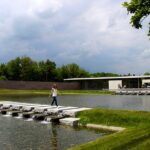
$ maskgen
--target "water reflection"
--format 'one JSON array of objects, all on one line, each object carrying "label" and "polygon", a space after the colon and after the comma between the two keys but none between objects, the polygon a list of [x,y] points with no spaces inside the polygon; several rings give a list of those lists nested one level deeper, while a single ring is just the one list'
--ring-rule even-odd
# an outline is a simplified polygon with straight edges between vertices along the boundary
[{"label": "water reflection", "polygon": [[36,150],[65,150],[70,147],[79,144],[91,141],[106,134],[107,133],[99,131],[97,132],[88,130],[84,128],[85,129],[77,129],[70,127],[59,125],[48,123],[50,124],[40,124],[39,122],[35,121],[31,121],[29,122],[22,119],[18,119],[11,117],[5,117],[2,115],[0,115],[0,150],[31,150],[29,149]]},{"label": "water reflection", "polygon": [[50,131],[51,137],[50,141],[52,150],[58,150],[58,140],[57,142],[58,138],[57,133],[57,128],[56,130],[57,127],[55,123],[51,123],[51,130]]}]

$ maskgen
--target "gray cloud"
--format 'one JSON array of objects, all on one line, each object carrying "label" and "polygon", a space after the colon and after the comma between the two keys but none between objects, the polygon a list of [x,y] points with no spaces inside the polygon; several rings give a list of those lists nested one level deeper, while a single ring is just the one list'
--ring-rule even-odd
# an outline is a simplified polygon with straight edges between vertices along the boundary
[{"label": "gray cloud", "polygon": [[56,62],[59,66],[63,64],[75,62],[87,70],[94,72],[104,71],[109,72],[126,73],[130,72],[139,74],[150,70],[149,67],[150,60],[147,58],[150,54],[150,46],[148,37],[145,35],[148,29],[147,26],[148,19],[144,23],[144,28],[141,30],[137,30],[131,27],[129,23],[130,21],[130,16],[128,16],[126,11],[122,6],[123,0],[119,1],[103,0],[104,1],[94,0],[95,1],[87,0],[75,0],[77,1],[69,0],[39,0],[35,1],[25,0],[20,1],[18,0],[14,0],[12,4],[11,0],[0,1],[0,53],[1,51],[0,59],[0,63],[8,61],[18,56],[26,55],[31,57],[36,60],[51,59]]}]

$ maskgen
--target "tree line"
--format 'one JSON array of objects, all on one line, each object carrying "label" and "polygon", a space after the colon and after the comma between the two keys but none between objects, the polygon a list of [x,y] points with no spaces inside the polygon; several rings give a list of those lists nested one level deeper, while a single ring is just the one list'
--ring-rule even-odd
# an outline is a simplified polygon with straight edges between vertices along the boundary
[{"label": "tree line", "polygon": [[9,62],[0,64],[0,80],[7,80],[26,81],[63,81],[63,79],[67,78],[71,78],[90,77],[95,77],[114,76],[119,76],[118,74],[101,72],[95,73],[91,73],[82,68],[78,65],[74,63],[63,65],[60,67],[56,67],[56,63],[55,62],[48,59],[45,61],[35,61],[30,58],[31,57],[24,56],[22,57],[18,57],[9,61]]}]

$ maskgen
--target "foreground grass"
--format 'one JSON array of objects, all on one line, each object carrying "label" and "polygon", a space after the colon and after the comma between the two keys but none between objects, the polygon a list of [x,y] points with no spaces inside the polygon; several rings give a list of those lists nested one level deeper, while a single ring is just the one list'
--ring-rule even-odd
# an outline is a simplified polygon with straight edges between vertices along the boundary
[{"label": "foreground grass", "polygon": [[[111,95],[115,93],[110,91],[104,90],[59,90],[59,94],[62,95],[79,95],[77,94],[84,95],[90,95],[88,94],[93,95]],[[50,91],[51,90],[24,90],[8,89],[0,89],[0,95],[5,94],[20,94],[24,95],[24,94],[28,95],[26,94],[33,95],[49,95]]]},{"label": "foreground grass", "polygon": [[77,114],[78,115],[76,116],[81,118],[81,123],[84,124],[89,123],[105,125],[112,126],[118,126],[127,128],[123,131],[112,134],[88,143],[80,145],[76,147],[69,149],[72,150],[128,150],[126,149],[133,150],[149,150],[150,148],[150,112],[138,111],[129,111],[121,110],[101,109],[94,109],[92,110],[84,111]]}]

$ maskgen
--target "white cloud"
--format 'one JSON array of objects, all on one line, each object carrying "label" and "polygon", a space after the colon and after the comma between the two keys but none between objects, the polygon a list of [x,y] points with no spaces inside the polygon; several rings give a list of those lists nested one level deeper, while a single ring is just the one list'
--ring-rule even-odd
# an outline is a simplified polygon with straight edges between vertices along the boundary
[{"label": "white cloud", "polygon": [[149,67],[150,60],[148,59],[150,46],[149,40],[146,34],[148,28],[146,26],[148,21],[144,22],[144,28],[141,30],[136,30],[129,24],[130,20],[130,17],[122,6],[123,0],[119,1],[105,0],[101,1],[97,0],[92,1],[90,0],[47,0],[14,0],[12,4],[11,0],[0,1],[0,49],[1,53],[0,58],[1,62],[7,61],[18,56],[25,55],[29,56],[36,60],[49,59],[55,60],[56,64],[62,64],[74,62],[91,71],[103,71],[123,73],[135,71],[133,72],[136,73],[145,72]]}]

